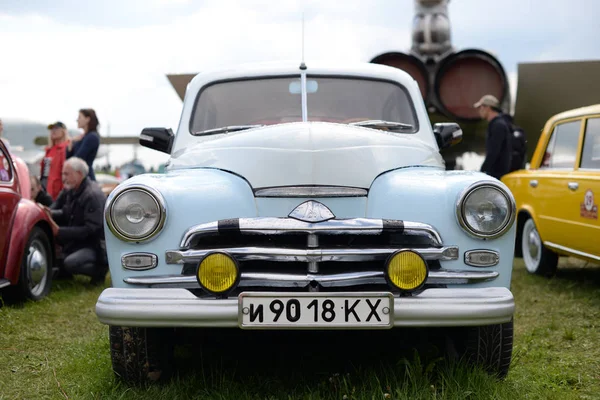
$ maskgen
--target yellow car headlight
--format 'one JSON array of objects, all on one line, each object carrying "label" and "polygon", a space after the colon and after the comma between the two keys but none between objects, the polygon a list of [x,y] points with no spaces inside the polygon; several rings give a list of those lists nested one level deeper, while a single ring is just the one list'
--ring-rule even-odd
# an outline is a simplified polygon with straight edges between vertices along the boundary
[{"label": "yellow car headlight", "polygon": [[197,279],[202,288],[212,293],[218,294],[226,292],[230,289],[237,283],[239,275],[239,269],[235,260],[229,255],[222,253],[211,253],[204,257],[199,264],[197,271]]},{"label": "yellow car headlight", "polygon": [[421,255],[413,251],[407,250],[400,250],[390,256],[387,263],[386,270],[388,281],[401,290],[410,291],[416,290],[423,285],[427,278],[428,274],[427,264]]}]

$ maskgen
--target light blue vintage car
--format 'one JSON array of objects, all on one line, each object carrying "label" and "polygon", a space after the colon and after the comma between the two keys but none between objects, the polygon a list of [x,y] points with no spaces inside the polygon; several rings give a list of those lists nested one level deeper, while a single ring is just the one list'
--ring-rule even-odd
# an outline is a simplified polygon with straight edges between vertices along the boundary
[{"label": "light blue vintage car", "polygon": [[201,73],[188,84],[177,134],[165,128],[146,128],[139,137],[142,145],[171,154],[165,174],[143,174],[127,180],[110,194],[105,211],[106,244],[113,284],[97,300],[96,313],[101,322],[109,325],[113,371],[127,381],[152,380],[169,375],[174,327],[229,327],[233,329],[382,329],[412,327],[454,327],[452,338],[457,353],[484,366],[490,372],[504,378],[508,371],[512,352],[514,300],[510,287],[515,238],[515,201],[504,183],[478,172],[446,171],[440,150],[462,140],[461,128],[451,123],[431,125],[417,84],[405,71],[372,64],[334,65],[277,64],[243,66]]}]

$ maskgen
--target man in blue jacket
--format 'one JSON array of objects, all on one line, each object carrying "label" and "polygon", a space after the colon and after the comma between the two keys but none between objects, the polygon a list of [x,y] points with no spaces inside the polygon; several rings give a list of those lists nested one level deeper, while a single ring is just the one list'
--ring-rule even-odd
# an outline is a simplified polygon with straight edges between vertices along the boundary
[{"label": "man in blue jacket", "polygon": [[489,94],[482,97],[474,106],[478,111],[481,118],[489,122],[486,137],[486,157],[481,167],[481,171],[498,179],[510,172],[511,168],[512,138],[512,133],[510,128],[505,119],[499,106],[499,102],[495,96]]}]

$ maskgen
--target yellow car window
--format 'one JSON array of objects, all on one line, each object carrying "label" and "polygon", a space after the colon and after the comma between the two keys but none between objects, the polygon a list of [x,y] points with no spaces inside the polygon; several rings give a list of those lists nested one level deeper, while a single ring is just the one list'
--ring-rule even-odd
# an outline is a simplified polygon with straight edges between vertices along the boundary
[{"label": "yellow car window", "polygon": [[587,121],[581,163],[581,168],[590,169],[600,169],[600,118],[592,118]]},{"label": "yellow car window", "polygon": [[545,152],[541,167],[544,168],[574,168],[577,156],[579,136],[581,121],[577,120],[559,124],[555,127]]}]

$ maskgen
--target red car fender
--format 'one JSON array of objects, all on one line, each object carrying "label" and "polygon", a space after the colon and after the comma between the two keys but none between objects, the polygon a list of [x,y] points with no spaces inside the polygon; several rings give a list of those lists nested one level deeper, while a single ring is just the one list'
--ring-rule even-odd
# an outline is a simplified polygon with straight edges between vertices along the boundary
[{"label": "red car fender", "polygon": [[26,199],[22,198],[18,204],[12,226],[10,241],[6,264],[4,273],[4,277],[10,280],[11,284],[16,284],[19,278],[21,263],[27,241],[34,226],[38,225],[48,233],[51,242],[52,258],[54,260],[54,237],[56,233],[52,230],[48,215],[38,204]]}]

